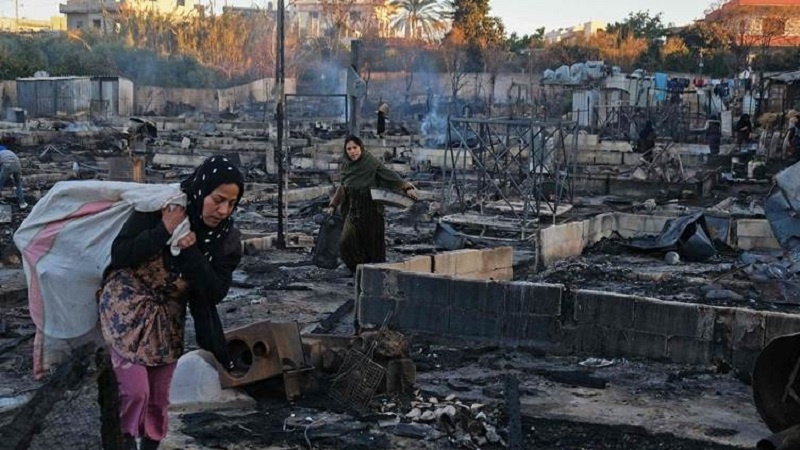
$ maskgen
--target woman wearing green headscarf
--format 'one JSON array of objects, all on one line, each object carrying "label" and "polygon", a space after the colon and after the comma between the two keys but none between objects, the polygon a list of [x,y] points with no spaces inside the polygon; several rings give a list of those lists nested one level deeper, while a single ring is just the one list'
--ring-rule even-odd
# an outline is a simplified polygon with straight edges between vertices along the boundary
[{"label": "woman wearing green headscarf", "polygon": [[378,263],[386,261],[384,210],[383,205],[372,201],[370,188],[380,188],[405,191],[409,197],[416,199],[417,195],[414,186],[386,167],[378,159],[364,151],[363,141],[358,136],[348,136],[345,140],[341,183],[329,205],[329,213],[340,206],[345,220],[339,244],[341,258],[353,273],[359,264]]}]

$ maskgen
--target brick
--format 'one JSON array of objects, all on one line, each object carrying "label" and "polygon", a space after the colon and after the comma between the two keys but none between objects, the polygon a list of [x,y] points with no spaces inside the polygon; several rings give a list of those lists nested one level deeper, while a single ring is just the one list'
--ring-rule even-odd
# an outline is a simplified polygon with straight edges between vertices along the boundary
[{"label": "brick", "polygon": [[593,324],[611,327],[619,329],[628,329],[633,327],[634,319],[634,311],[635,297],[605,292],[582,290],[576,292],[575,303],[575,319],[580,325]]},{"label": "brick", "polygon": [[667,339],[667,358],[671,361],[677,363],[700,365],[706,365],[713,362],[712,355],[712,344],[710,341],[700,340],[688,337],[678,336],[672,336]]},{"label": "brick", "polygon": [[461,336],[469,336],[496,339],[502,337],[502,326],[501,319],[497,316],[482,315],[475,312],[454,308],[450,313],[449,332],[454,335]]},{"label": "brick", "polygon": [[696,306],[691,304],[668,302],[642,298],[636,300],[634,310],[634,329],[643,332],[661,334],[669,336],[681,336],[695,338],[701,338],[702,331],[698,325],[699,314]]},{"label": "brick", "polygon": [[454,280],[449,277],[437,276],[407,272],[397,273],[398,295],[405,299],[410,306],[425,308],[447,308],[449,305],[449,290]]},{"label": "brick", "polygon": [[783,335],[800,333],[800,316],[790,314],[768,313],[764,315],[766,319],[765,328],[765,345],[775,338]]}]

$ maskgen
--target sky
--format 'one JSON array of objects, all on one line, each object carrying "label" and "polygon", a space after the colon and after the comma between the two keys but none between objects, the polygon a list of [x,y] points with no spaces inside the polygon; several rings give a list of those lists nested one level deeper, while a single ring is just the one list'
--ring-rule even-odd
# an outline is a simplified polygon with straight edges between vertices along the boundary
[{"label": "sky", "polygon": [[[490,0],[491,15],[500,17],[509,33],[516,32],[521,35],[531,34],[538,28],[543,26],[548,30],[568,27],[593,20],[609,23],[622,20],[631,12],[648,10],[653,14],[663,12],[664,22],[679,25],[690,23],[694,19],[700,18],[712,0],[674,0],[666,1],[644,0]],[[0,16],[15,17],[15,2],[19,3],[21,17],[44,19],[58,14],[58,4],[68,0],[0,0]],[[268,0],[227,0],[230,5],[247,6],[255,5],[264,7]],[[226,0],[216,0],[217,5],[224,4]]]}]

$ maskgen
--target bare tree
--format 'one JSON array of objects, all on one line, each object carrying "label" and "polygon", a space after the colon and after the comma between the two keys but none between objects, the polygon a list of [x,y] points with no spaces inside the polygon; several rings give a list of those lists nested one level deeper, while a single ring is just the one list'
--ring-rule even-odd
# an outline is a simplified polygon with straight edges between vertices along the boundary
[{"label": "bare tree", "polygon": [[467,62],[466,47],[467,42],[464,32],[459,28],[454,28],[444,40],[441,48],[444,61],[447,71],[449,79],[451,91],[451,108],[456,104],[460,90],[464,87],[466,74],[465,67]]}]

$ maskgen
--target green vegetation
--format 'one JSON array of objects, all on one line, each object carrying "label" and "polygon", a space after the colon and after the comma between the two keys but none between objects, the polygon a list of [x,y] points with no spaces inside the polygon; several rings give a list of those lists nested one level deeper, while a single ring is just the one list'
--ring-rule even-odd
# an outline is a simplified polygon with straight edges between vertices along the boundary
[{"label": "green vegetation", "polygon": [[[385,71],[405,71],[409,87],[417,70],[436,70],[450,74],[452,93],[456,96],[466,73],[485,72],[492,74],[492,83],[500,72],[538,71],[598,58],[626,70],[697,72],[719,77],[731,76],[749,64],[753,69],[771,71],[796,69],[800,49],[777,51],[769,48],[781,27],[766,27],[761,35],[743,35],[737,25],[748,12],[718,14],[716,21],[701,21],[679,29],[663,22],[661,13],[636,12],[590,37],[576,35],[556,44],[546,44],[544,27],[523,35],[507,34],[500,18],[490,16],[489,0],[394,0],[376,10],[375,17],[352,21],[355,0],[322,0],[320,25],[332,30],[317,37],[309,36],[291,20],[286,21],[286,76],[302,79],[323,79],[328,68],[343,67],[349,62],[347,36],[358,36],[362,41],[362,70],[368,79],[371,73]],[[20,35],[0,33],[0,79],[27,77],[42,69],[54,76],[79,75],[103,75],[128,77],[138,84],[169,87],[220,88],[274,75],[275,45],[275,16],[267,10],[182,16],[123,9],[117,29],[105,35],[92,31]],[[386,38],[398,32],[403,38]]]}]

